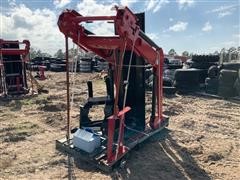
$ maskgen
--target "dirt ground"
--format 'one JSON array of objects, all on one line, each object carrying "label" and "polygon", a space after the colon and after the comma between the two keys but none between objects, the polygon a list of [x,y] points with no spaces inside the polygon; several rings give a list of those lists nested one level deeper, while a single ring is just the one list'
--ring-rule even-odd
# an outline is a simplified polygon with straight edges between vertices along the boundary
[{"label": "dirt ground", "polygon": [[[132,151],[124,168],[115,170],[111,173],[107,174],[84,162],[79,163],[80,168],[73,167],[72,171],[77,179],[164,179],[221,179],[228,180],[232,179],[236,180],[240,178],[240,103],[201,97],[177,95],[176,96],[164,98],[164,113],[170,116],[170,124],[168,128],[161,137],[155,137],[145,143],[139,148]],[[17,100],[6,100],[0,99],[0,179],[68,179],[69,173],[68,158],[55,150],[55,140],[64,137],[66,133],[66,98],[65,91],[66,85],[64,73],[51,73],[47,72],[48,79],[41,82],[49,92],[48,94],[42,94]],[[77,74],[73,110],[71,117],[72,122],[72,126],[77,125],[79,116],[79,105],[82,104],[87,96],[86,88],[86,82],[90,79],[95,82],[94,87],[95,95],[104,94],[102,79],[98,74]],[[98,109],[91,112],[92,116],[102,115],[102,111]]]}]

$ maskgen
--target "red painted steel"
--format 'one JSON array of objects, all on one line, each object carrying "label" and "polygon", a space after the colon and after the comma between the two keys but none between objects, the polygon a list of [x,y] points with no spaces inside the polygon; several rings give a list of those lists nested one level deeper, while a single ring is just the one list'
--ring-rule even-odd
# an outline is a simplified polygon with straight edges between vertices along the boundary
[{"label": "red painted steel", "polygon": [[[112,162],[115,155],[112,153],[113,143],[115,120],[120,119],[120,126],[119,135],[121,139],[118,150],[120,154],[115,154],[119,158],[123,152],[124,154],[123,137],[123,132],[124,114],[127,112],[123,112],[123,115],[119,116],[118,102],[120,83],[122,75],[122,69],[124,54],[125,50],[131,50],[135,39],[136,41],[133,50],[135,54],[142,57],[153,66],[155,74],[157,78],[157,85],[155,89],[157,96],[157,113],[153,119],[152,119],[150,124],[153,129],[158,129],[163,118],[162,113],[162,98],[163,94],[162,89],[163,64],[164,58],[163,50],[148,38],[140,29],[137,18],[127,7],[121,8],[115,6],[116,12],[116,16],[83,16],[74,10],[68,10],[63,11],[58,20],[58,25],[60,30],[65,36],[69,37],[78,45],[86,51],[92,51],[112,64],[114,68],[114,81],[116,89],[114,104],[114,111],[113,116],[109,117],[108,126],[108,138],[107,157],[108,163]],[[112,36],[98,36],[85,29],[82,22],[88,22],[92,21],[113,21],[116,35]],[[116,53],[118,53],[118,58],[116,57]]]},{"label": "red painted steel", "polygon": [[[21,59],[21,62],[24,63],[30,60],[29,52],[30,50],[30,42],[27,40],[23,40],[22,42],[15,40],[6,40],[0,39],[0,73],[3,72],[4,67],[4,63],[2,57],[2,56],[7,55],[20,55]],[[20,80],[24,81],[23,80],[22,77],[16,77],[14,82],[14,79],[10,80],[10,82],[13,82],[9,84],[16,85],[17,91],[18,92],[20,92],[20,87],[21,85]],[[7,46],[12,44],[17,45],[25,45],[24,48],[6,48],[3,46]],[[11,60],[6,62],[11,63],[16,63],[20,61],[15,60]],[[3,93],[6,94],[7,94],[7,90],[4,88],[2,87],[5,85],[1,84],[2,88],[3,89],[4,89]],[[4,74],[3,76],[5,76]],[[23,81],[22,83],[24,83]]]},{"label": "red painted steel", "polygon": [[40,78],[40,80],[45,80],[46,78],[45,74],[46,66],[38,66],[39,70]]},{"label": "red painted steel", "polygon": [[[124,127],[124,117],[127,112],[131,110],[131,108],[129,107],[125,107],[124,109],[120,111],[117,115],[117,117],[113,115],[108,118],[108,136],[107,153],[107,159],[108,163],[112,163],[113,161],[119,157],[120,157],[126,152],[127,148],[123,145]],[[120,142],[117,147],[118,147],[118,155],[117,153],[113,153],[112,148],[113,150],[113,143],[115,127],[115,122],[116,120],[120,120],[120,126],[119,135],[121,138]]]},{"label": "red painted steel", "polygon": [[[24,40],[21,42],[17,41],[13,41],[0,39],[0,54],[5,55],[23,55],[23,60],[25,61],[29,61],[29,57],[28,57],[30,49],[30,42],[28,40]],[[23,49],[11,49],[3,48],[3,44],[25,44],[25,48]]]}]

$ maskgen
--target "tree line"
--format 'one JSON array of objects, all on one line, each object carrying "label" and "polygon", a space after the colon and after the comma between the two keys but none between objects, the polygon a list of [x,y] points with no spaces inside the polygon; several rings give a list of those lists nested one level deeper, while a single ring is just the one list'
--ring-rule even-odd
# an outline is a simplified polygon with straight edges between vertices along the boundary
[{"label": "tree line", "polygon": [[[214,53],[209,53],[209,55],[218,55],[222,56],[223,60],[223,61],[234,60],[240,60],[240,47],[232,47],[228,49],[224,48],[223,48],[218,52],[219,51],[212,52]],[[43,52],[40,50],[39,49],[37,50],[33,48],[31,48],[30,51],[30,55],[33,60],[36,57],[51,57],[63,59],[65,58],[65,53],[62,49],[58,49],[56,53],[52,56],[51,54]],[[72,48],[70,49],[69,50],[69,57],[72,58],[80,53],[84,56],[94,56],[94,54],[90,52],[91,53],[85,53],[81,50],[77,50],[77,49]],[[172,56],[179,55],[173,48],[168,51],[168,55]],[[186,57],[190,57],[194,54],[187,51],[183,51],[181,55]]]}]

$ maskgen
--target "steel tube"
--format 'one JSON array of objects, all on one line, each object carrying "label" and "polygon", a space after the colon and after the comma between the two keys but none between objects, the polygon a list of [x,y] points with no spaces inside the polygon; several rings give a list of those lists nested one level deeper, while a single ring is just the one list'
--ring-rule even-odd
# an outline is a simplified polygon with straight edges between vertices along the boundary
[{"label": "steel tube", "polygon": [[69,143],[70,137],[70,103],[69,84],[70,86],[69,79],[69,65],[68,50],[68,38],[69,37],[65,36],[65,40],[66,56],[65,54],[66,62],[66,75],[67,91],[67,139]]}]

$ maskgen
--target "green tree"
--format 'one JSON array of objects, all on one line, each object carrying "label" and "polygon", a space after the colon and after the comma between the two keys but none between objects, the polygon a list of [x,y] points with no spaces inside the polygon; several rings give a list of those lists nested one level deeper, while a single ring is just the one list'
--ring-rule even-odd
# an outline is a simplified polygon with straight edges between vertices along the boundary
[{"label": "green tree", "polygon": [[31,59],[35,58],[37,55],[37,53],[35,49],[34,48],[30,48],[30,55]]},{"label": "green tree", "polygon": [[65,56],[62,50],[63,49],[59,49],[54,55],[55,59],[56,58],[64,59]]},{"label": "green tree", "polygon": [[41,57],[51,57],[53,56],[48,53],[41,53]]},{"label": "green tree", "polygon": [[50,57],[52,56],[48,53],[43,52],[40,50],[39,49],[37,50],[33,48],[30,48],[30,55],[31,59],[33,59],[37,57]]},{"label": "green tree", "polygon": [[184,51],[183,53],[182,51],[182,56],[188,57],[189,56],[189,52],[188,51]]},{"label": "green tree", "polygon": [[169,55],[173,56],[177,54],[175,50],[174,49],[170,49],[168,53],[168,55]]},{"label": "green tree", "polygon": [[38,57],[42,57],[42,53],[40,49],[39,48],[36,52],[36,56]]}]

